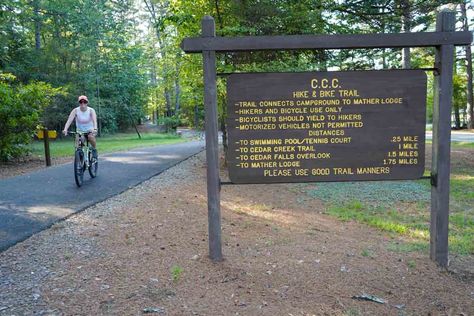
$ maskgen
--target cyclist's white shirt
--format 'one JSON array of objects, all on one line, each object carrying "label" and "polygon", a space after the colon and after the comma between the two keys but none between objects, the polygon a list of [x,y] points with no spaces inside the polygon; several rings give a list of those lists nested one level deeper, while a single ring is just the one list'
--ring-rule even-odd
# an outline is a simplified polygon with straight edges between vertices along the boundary
[{"label": "cyclist's white shirt", "polygon": [[92,113],[93,109],[89,107],[88,107],[86,111],[81,111],[80,107],[76,107],[76,130],[79,132],[87,132],[94,129],[93,118]]}]

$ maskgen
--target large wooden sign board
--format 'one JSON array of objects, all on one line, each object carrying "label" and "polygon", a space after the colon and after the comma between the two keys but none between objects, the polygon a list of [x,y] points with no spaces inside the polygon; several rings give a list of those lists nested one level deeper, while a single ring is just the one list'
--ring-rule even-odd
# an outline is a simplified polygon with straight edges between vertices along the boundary
[{"label": "large wooden sign board", "polygon": [[[423,173],[425,99],[426,79],[420,71],[402,71],[289,74],[242,74],[230,76],[228,95],[229,100],[230,166],[230,179],[235,183],[415,179]],[[455,32],[456,12],[444,11],[438,13],[435,32],[411,33],[268,36],[216,37],[214,19],[206,15],[202,20],[202,33],[200,37],[184,39],[181,46],[186,53],[203,53],[203,66],[206,144],[209,245],[209,257],[216,262],[222,260],[220,194],[219,162],[216,69],[216,53],[261,51],[380,48],[435,47],[433,97],[433,133],[431,179],[430,257],[445,268],[448,264],[448,236],[450,157],[450,122],[454,45],[471,45],[473,34],[469,32]],[[250,162],[258,163],[251,168]]]},{"label": "large wooden sign board", "polygon": [[414,179],[422,177],[424,169],[425,130],[426,108],[426,74],[420,70],[393,70],[382,71],[234,74],[227,80],[229,148],[228,152],[229,176],[233,183],[256,183],[334,181]]}]

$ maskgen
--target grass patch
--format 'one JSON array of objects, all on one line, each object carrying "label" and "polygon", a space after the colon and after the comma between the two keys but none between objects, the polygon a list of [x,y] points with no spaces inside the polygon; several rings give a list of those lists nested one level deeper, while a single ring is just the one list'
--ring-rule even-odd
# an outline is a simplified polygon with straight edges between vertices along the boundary
[{"label": "grass patch", "polygon": [[351,308],[353,307],[350,308],[344,312],[344,315],[347,316],[358,316],[362,315],[359,309],[357,308]]},{"label": "grass patch", "polygon": [[383,182],[378,181],[374,182],[341,182],[325,183],[308,186],[310,189],[306,192],[311,196],[322,200],[325,202],[340,204],[353,203],[358,200],[362,202],[375,205],[382,204],[386,205],[401,202],[406,202],[429,201],[430,197],[430,193],[424,186],[419,183],[411,181],[399,181]]},{"label": "grass patch", "polygon": [[[424,251],[429,248],[430,204],[430,182],[426,180],[416,181],[362,182],[351,183],[347,182],[315,184],[305,186],[306,193],[313,198],[317,198],[327,203],[326,213],[344,221],[354,220],[387,232],[408,237],[411,241],[406,244],[392,245],[389,249],[397,252]],[[474,169],[465,161],[455,161],[451,174],[450,197],[449,249],[451,253],[462,254],[474,254]]]},{"label": "grass patch", "polygon": [[406,253],[418,251],[424,251],[422,252],[428,251],[429,247],[429,244],[425,242],[402,242],[404,243],[392,242],[394,243],[390,243],[387,247],[387,250],[398,253]]},{"label": "grass patch", "polygon": [[[306,184],[297,188],[306,193],[305,197],[309,196],[325,202],[327,206],[325,212],[343,221],[354,220],[393,234],[405,236],[409,241],[403,243],[389,244],[388,249],[395,252],[428,251],[429,247],[429,240],[431,185],[429,180],[423,179],[414,181],[339,182],[329,183]],[[449,252],[461,255],[468,254],[474,254],[474,165],[471,160],[474,143],[462,142],[451,142],[451,148],[463,152],[451,155],[450,202],[449,235]],[[432,141],[427,141],[428,149]],[[430,171],[426,170],[424,174],[429,175]],[[363,252],[362,256],[370,254]]]},{"label": "grass patch", "polygon": [[[452,141],[451,144],[451,149],[474,149],[474,144],[473,142],[457,141]],[[432,144],[432,140],[426,140],[426,142],[425,143],[427,148],[430,149]]]},{"label": "grass patch", "polygon": [[373,251],[369,249],[366,248],[362,250],[361,255],[362,256],[364,257],[375,258],[375,255]]},{"label": "grass patch", "polygon": [[[140,140],[136,134],[126,134],[122,133],[120,134],[108,135],[97,138],[97,145],[99,153],[105,153],[128,150],[141,147],[148,147],[157,145],[177,143],[187,141],[179,136],[171,134],[156,134],[152,133],[148,134],[143,134]],[[65,137],[62,139],[58,139],[50,142],[50,151],[52,157],[72,157],[74,149],[74,144],[73,137]],[[44,145],[43,141],[35,141],[29,145],[29,147],[33,155],[43,158],[44,156]]]},{"label": "grass patch", "polygon": [[364,223],[384,231],[405,235],[412,237],[422,237],[426,235],[426,233],[419,229],[418,222],[424,220],[421,215],[405,214],[379,206],[364,205],[358,201],[338,206],[331,206],[327,209],[327,213],[344,221],[353,220]]},{"label": "grass patch", "polygon": [[456,141],[451,143],[451,147],[457,149],[474,149],[474,143],[472,142],[468,142]]},{"label": "grass patch", "polygon": [[468,173],[472,170],[462,170],[461,172],[452,174],[450,184],[450,195],[451,199],[457,203],[462,205],[463,208],[472,205],[472,201],[474,201],[474,176],[469,176]]},{"label": "grass patch", "polygon": [[179,266],[174,265],[171,269],[172,280],[175,282],[179,281],[184,270]]},{"label": "grass patch", "polygon": [[[429,247],[429,211],[425,208],[419,208],[411,209],[407,212],[400,208],[394,209],[382,206],[364,205],[359,201],[340,205],[332,205],[327,208],[326,213],[344,221],[354,220],[379,229],[383,231],[405,236],[417,242],[406,245],[406,249],[399,245],[398,249],[392,248],[400,252],[422,250]],[[474,219],[461,213],[452,213],[450,217],[450,223],[449,248],[451,252],[459,254],[474,254]],[[420,245],[421,241],[425,246]]]}]

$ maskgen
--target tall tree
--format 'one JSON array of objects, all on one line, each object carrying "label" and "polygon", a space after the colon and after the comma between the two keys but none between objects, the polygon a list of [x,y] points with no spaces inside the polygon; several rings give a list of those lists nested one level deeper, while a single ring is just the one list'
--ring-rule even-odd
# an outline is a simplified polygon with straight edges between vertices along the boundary
[{"label": "tall tree", "polygon": [[[398,0],[398,6],[401,12],[401,33],[411,33],[411,25],[412,21],[411,16],[411,7],[410,0]],[[405,46],[402,50],[402,69],[411,69],[410,56],[410,48]]]},{"label": "tall tree", "polygon": [[[166,44],[166,40],[164,32],[165,26],[164,22],[168,13],[170,4],[169,1],[162,1],[144,0],[147,9],[150,15],[151,20],[156,36],[159,45],[158,50],[158,55],[159,59],[163,62],[163,73],[162,71],[163,78],[162,82],[163,86],[165,103],[166,103],[166,115],[171,116],[173,112],[172,109],[172,100],[171,93],[169,85],[169,80],[170,70],[169,65],[167,61],[168,53],[168,48]],[[175,79],[175,83],[180,81],[176,80]]]},{"label": "tall tree", "polygon": [[[468,128],[473,129],[474,127],[474,109],[473,86],[473,79],[472,58],[471,45],[467,45],[465,48],[465,62],[467,78],[467,91],[466,89],[467,95],[467,118]],[[465,0],[460,4],[462,24],[462,29],[465,31],[469,31],[469,23],[467,15],[467,11],[466,7],[467,5]]]},{"label": "tall tree", "polygon": [[41,27],[40,6],[40,0],[33,0],[33,4],[34,22],[35,42],[35,48],[38,53],[41,48]]}]

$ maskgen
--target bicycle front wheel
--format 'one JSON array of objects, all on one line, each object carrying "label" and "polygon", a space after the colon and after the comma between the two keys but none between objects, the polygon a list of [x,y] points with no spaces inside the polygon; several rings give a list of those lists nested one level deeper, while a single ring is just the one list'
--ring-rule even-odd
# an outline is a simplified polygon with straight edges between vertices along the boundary
[{"label": "bicycle front wheel", "polygon": [[89,152],[89,173],[91,177],[91,178],[95,178],[97,176],[98,166],[98,159],[97,154],[95,158],[91,149]]},{"label": "bicycle front wheel", "polygon": [[80,187],[82,186],[83,182],[84,168],[83,170],[84,164],[84,159],[82,150],[76,150],[75,154],[74,163],[74,173],[75,181],[77,186]]}]

